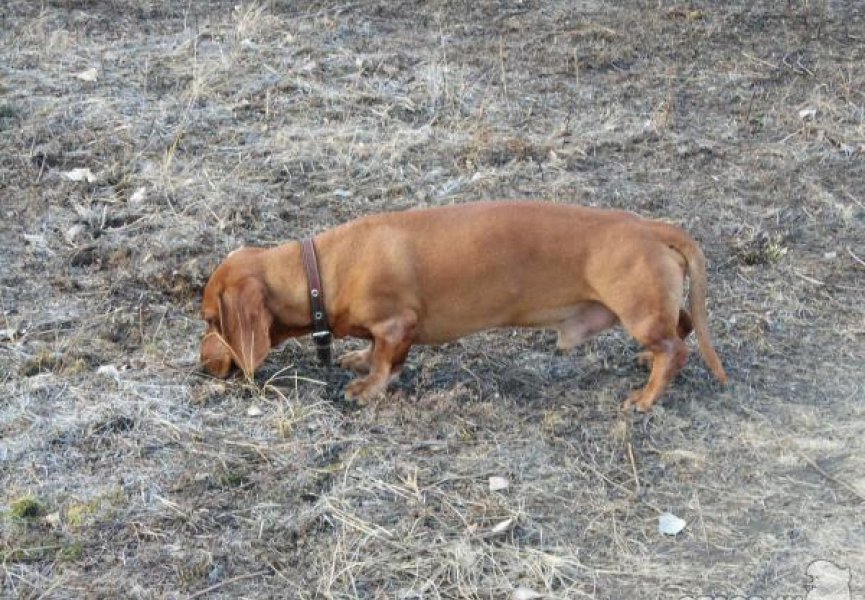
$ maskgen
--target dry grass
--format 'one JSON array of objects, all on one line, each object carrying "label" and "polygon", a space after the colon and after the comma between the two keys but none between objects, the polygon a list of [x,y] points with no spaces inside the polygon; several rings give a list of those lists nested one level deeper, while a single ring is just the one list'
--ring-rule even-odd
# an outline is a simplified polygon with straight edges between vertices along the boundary
[{"label": "dry grass", "polygon": [[[852,568],[854,594],[865,595],[865,404],[862,400],[865,322],[865,12],[858,2],[522,2],[171,2],[160,0],[7,0],[0,19],[0,596],[27,598],[264,598],[676,598],[701,595],[804,596],[805,566],[820,557]],[[529,197],[624,208],[681,223],[701,241],[711,262],[711,327],[734,384],[719,390],[695,359],[648,421],[619,414],[619,402],[646,377],[633,361],[635,346],[621,334],[608,335],[567,357],[554,354],[551,336],[542,332],[491,333],[416,352],[389,398],[362,410],[340,400],[346,373],[321,371],[305,339],[275,353],[253,383],[210,381],[196,371],[199,290],[215,262],[240,243],[266,244],[293,238],[369,212],[495,197]],[[668,510],[689,524],[675,539],[658,535],[657,517]],[[90,168],[93,181],[69,181],[62,173]],[[507,478],[508,488],[490,491],[489,477]]]}]

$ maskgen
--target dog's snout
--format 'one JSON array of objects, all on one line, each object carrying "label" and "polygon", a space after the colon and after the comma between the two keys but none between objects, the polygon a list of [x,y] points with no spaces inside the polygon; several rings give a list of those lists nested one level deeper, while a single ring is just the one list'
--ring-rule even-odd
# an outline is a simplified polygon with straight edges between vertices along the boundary
[{"label": "dog's snout", "polygon": [[200,354],[200,362],[203,370],[215,377],[221,378],[225,378],[230,374],[233,362],[230,354],[225,345],[218,336],[211,334],[207,334],[202,342]]}]

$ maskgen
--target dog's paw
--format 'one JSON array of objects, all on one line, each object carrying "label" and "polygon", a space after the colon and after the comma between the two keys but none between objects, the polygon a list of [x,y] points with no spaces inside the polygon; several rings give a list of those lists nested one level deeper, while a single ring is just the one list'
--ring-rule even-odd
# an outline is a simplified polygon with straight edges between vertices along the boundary
[{"label": "dog's paw", "polygon": [[634,407],[638,412],[645,413],[650,412],[654,403],[651,398],[647,397],[644,392],[644,390],[637,390],[630,394],[623,404],[623,409],[627,410]]},{"label": "dog's paw", "polygon": [[367,377],[368,378],[356,379],[350,382],[346,387],[344,393],[346,400],[354,401],[361,405],[365,405],[372,400],[381,395],[386,386],[381,385]]},{"label": "dog's paw", "polygon": [[370,360],[369,351],[367,350],[359,350],[346,353],[338,359],[339,365],[343,368],[347,369],[359,374],[367,374],[370,369],[369,358]]}]

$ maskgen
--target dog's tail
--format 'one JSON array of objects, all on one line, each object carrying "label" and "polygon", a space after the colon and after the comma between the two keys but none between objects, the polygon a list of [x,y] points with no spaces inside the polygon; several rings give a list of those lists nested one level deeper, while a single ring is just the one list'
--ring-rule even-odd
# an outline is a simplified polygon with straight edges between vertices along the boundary
[{"label": "dog's tail", "polygon": [[700,352],[706,364],[721,383],[725,384],[729,381],[725,370],[712,344],[711,338],[708,327],[708,317],[706,304],[707,290],[706,260],[703,253],[695,241],[686,233],[677,227],[661,223],[653,223],[664,242],[683,256],[687,262],[688,274],[690,281],[690,308],[694,331]]}]

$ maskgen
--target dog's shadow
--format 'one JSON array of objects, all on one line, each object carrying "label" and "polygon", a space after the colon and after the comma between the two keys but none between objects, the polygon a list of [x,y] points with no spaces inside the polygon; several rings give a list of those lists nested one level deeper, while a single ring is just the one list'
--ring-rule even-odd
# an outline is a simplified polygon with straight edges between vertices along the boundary
[{"label": "dog's shadow", "polygon": [[[638,365],[635,357],[639,348],[624,335],[606,334],[566,354],[555,350],[555,334],[544,331],[521,332],[509,336],[479,335],[438,346],[417,346],[413,348],[401,373],[388,387],[388,394],[396,393],[414,399],[463,389],[462,397],[468,402],[497,398],[507,398],[519,403],[561,397],[575,391],[595,390],[631,384],[643,384],[639,380],[648,377],[647,369]],[[336,358],[349,351],[362,348],[363,344],[357,341],[338,342],[334,348],[334,359],[329,367],[319,363],[312,348],[302,344],[290,344],[262,368],[256,378],[282,380],[277,386],[294,385],[294,376],[323,385],[319,397],[349,411],[356,409],[358,404],[344,399],[345,388],[357,375],[338,366]],[[288,373],[279,367],[279,363],[293,365]]]}]

